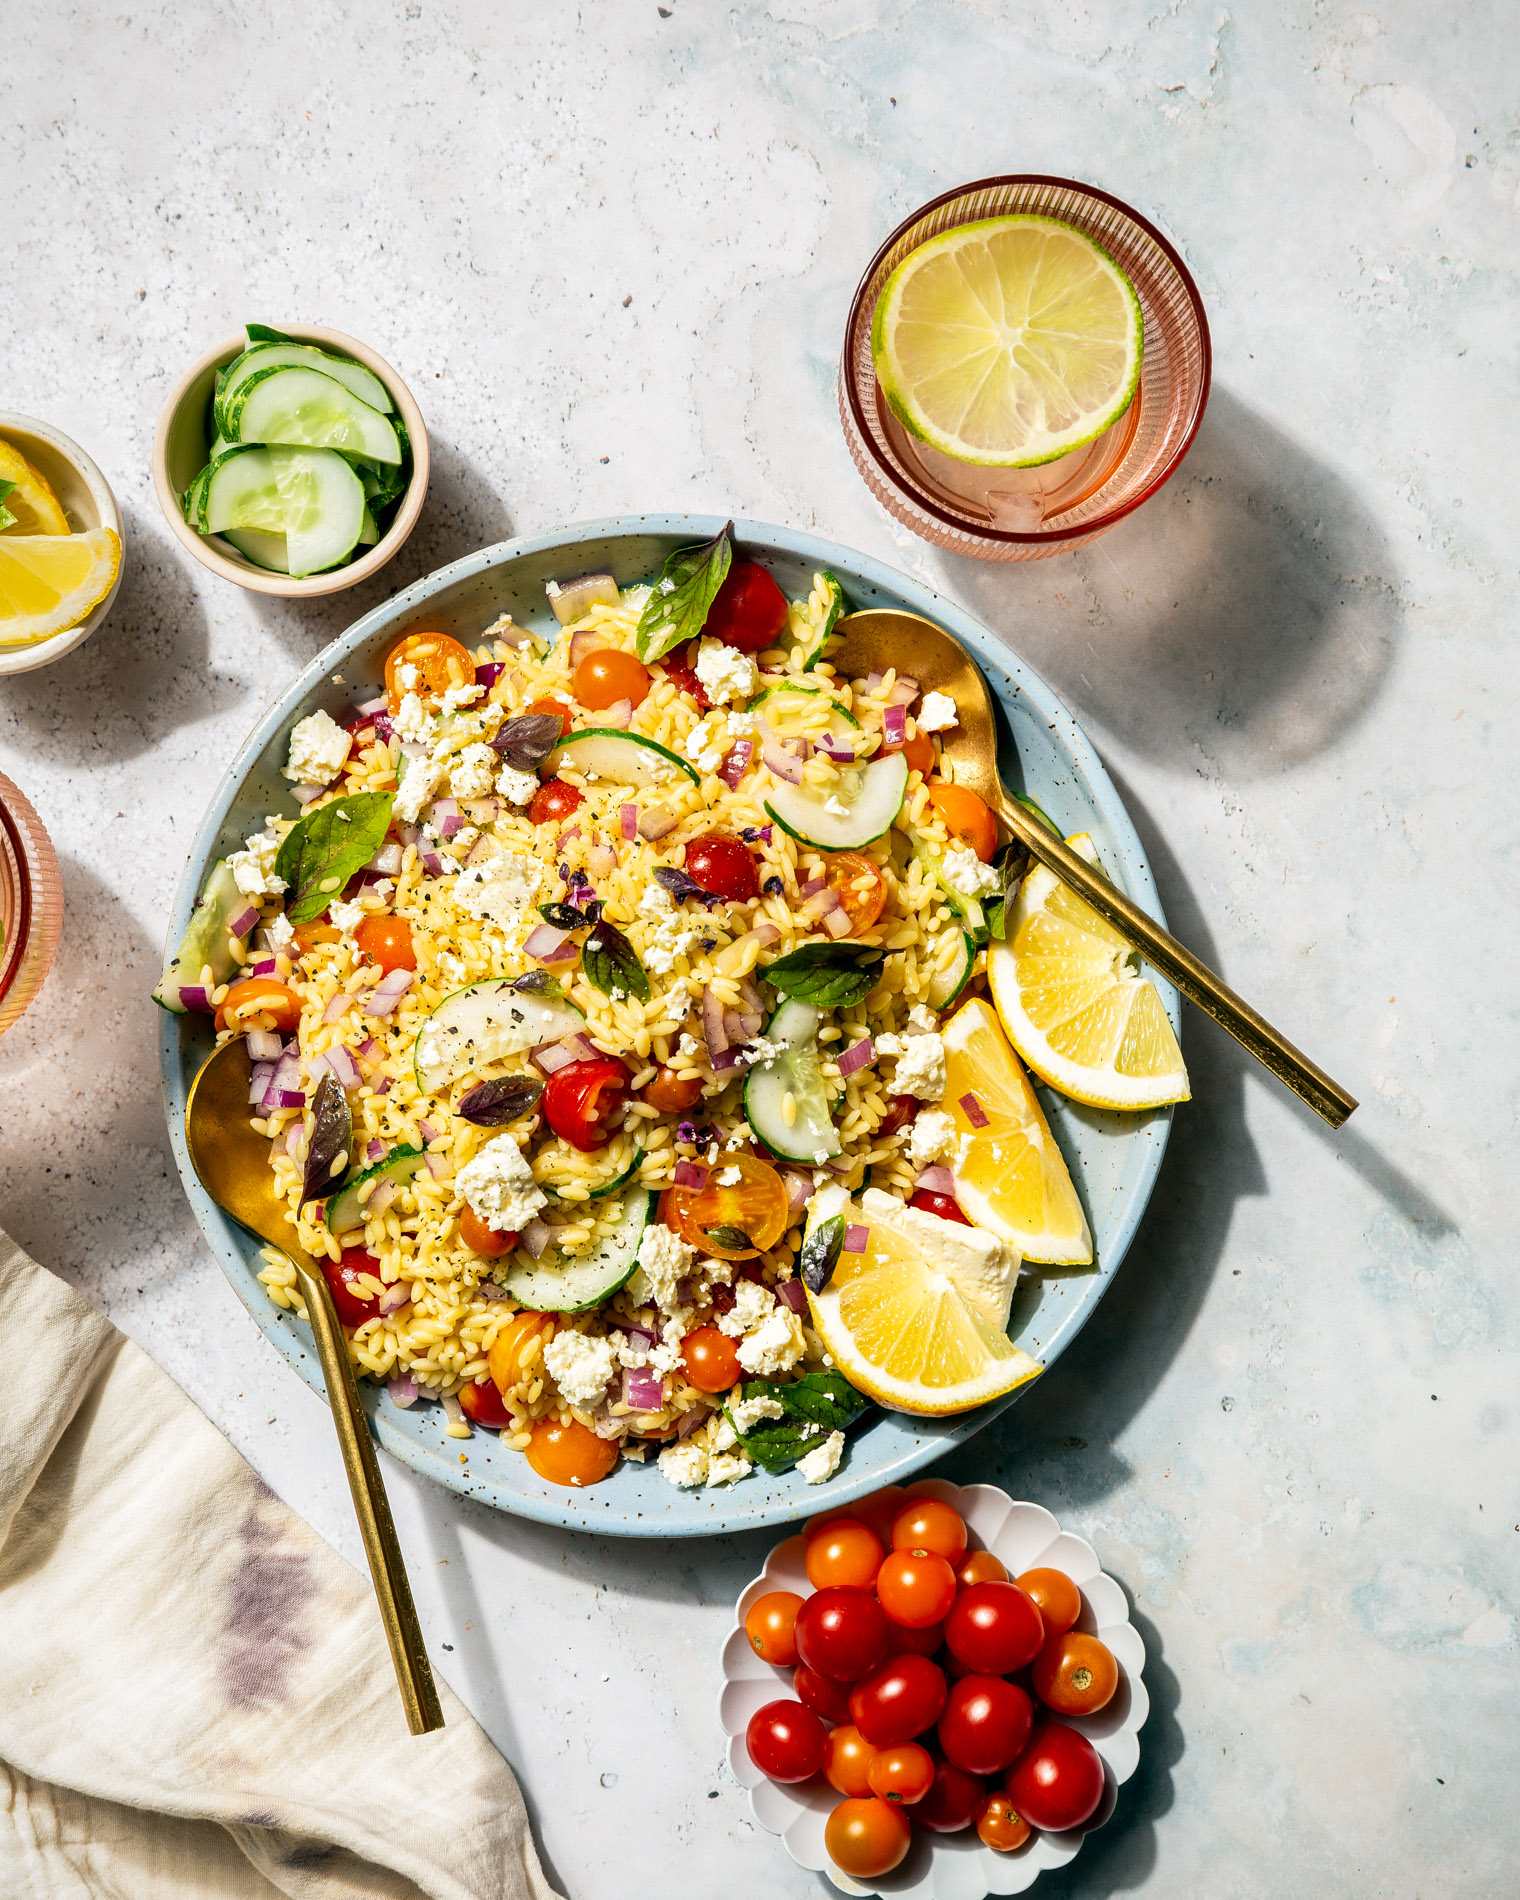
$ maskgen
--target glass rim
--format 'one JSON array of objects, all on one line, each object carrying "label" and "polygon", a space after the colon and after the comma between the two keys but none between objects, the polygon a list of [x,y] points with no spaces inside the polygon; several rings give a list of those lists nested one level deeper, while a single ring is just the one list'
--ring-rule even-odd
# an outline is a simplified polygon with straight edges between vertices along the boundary
[{"label": "glass rim", "polygon": [[[924,203],[903,219],[878,247],[860,278],[849,309],[840,379],[861,443],[890,487],[908,492],[914,505],[955,532],[1001,543],[1040,546],[1071,540],[1090,540],[1137,509],[1168,481],[1188,452],[1201,425],[1211,390],[1212,350],[1207,314],[1195,281],[1174,245],[1143,215],[1112,194],[1080,181],[1044,174],[1002,174],[963,183]],[[915,225],[940,208],[972,193],[1016,186],[1045,186],[1068,190],[1099,201],[1133,221],[1158,246],[1177,273],[1198,325],[1202,377],[1191,417],[1168,458],[1144,487],[1125,502],[1080,523],[1035,533],[969,524],[965,517],[946,509],[917,484],[905,483],[901,471],[884,458],[865,412],[852,362],[866,289],[888,253]]]}]

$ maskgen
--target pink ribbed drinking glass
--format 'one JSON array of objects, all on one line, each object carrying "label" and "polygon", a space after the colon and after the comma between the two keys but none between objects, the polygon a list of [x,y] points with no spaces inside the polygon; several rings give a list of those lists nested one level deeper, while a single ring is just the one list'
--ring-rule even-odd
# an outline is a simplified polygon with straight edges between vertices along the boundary
[{"label": "pink ribbed drinking glass", "polygon": [[59,945],[62,917],[62,888],[57,862],[46,832],[32,805],[9,779],[0,773],[0,1034],[16,1021],[41,988]]}]

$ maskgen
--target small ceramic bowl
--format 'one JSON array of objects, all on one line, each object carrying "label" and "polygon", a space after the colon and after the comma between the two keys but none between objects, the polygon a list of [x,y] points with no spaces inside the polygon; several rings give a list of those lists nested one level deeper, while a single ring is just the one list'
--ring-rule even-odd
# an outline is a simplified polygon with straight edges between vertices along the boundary
[{"label": "small ceramic bowl", "polygon": [[[4,438],[45,477],[65,512],[71,530],[83,533],[106,527],[123,540],[121,515],[111,488],[93,459],[67,436],[43,421],[22,415],[0,412],[0,438]],[[123,545],[123,560],[109,593],[83,621],[47,639],[24,646],[0,646],[0,676],[25,672],[44,666],[80,645],[103,621],[112,607],[124,571],[126,551]]]},{"label": "small ceramic bowl", "polygon": [[58,865],[49,837],[36,811],[12,781],[0,773],[0,1034],[13,1024],[40,990],[56,954],[61,934],[63,895]]},{"label": "small ceramic bowl", "polygon": [[390,527],[374,547],[343,566],[302,578],[279,574],[251,563],[223,538],[199,534],[185,522],[180,500],[208,458],[207,414],[217,371],[243,352],[247,341],[242,333],[224,341],[193,363],[172,391],[159,417],[152,457],[154,486],[166,522],[185,549],[209,571],[248,590],[293,599],[318,597],[347,589],[383,568],[402,547],[415,526],[429,482],[430,456],[426,427],[416,401],[395,370],[376,353],[343,332],[315,326],[289,324],[282,327],[289,337],[354,359],[380,378],[390,393],[409,433],[413,467],[411,480],[398,505]]}]

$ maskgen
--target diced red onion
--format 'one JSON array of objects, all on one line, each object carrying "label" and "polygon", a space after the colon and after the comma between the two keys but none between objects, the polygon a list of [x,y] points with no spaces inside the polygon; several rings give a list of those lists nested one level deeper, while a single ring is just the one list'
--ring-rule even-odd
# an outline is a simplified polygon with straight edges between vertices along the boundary
[{"label": "diced red onion", "polygon": [[383,844],[371,859],[365,868],[386,877],[393,877],[399,874],[402,868],[404,853],[404,848],[398,841],[392,840]]},{"label": "diced red onion", "polygon": [[824,929],[831,938],[838,940],[850,934],[852,926],[847,913],[841,908],[835,908],[825,915],[822,921]]},{"label": "diced red onion", "polygon": [[501,802],[493,796],[469,801],[468,814],[473,822],[482,825],[488,824],[496,819],[500,812]]},{"label": "diced red onion", "polygon": [[592,845],[588,853],[588,867],[594,877],[608,878],[617,869],[617,856],[613,847],[604,842],[599,841]]},{"label": "diced red onion", "polygon": [[421,861],[429,874],[433,876],[438,876],[443,874],[444,867],[442,858],[437,852],[426,850],[420,853]]},{"label": "diced red onion", "polygon": [[478,1283],[476,1290],[477,1297],[481,1298],[491,1303],[495,1303],[503,1301],[508,1297],[504,1290],[495,1283],[490,1281]]},{"label": "diced red onion", "polygon": [[575,1059],[557,1043],[543,1045],[531,1052],[530,1059],[537,1068],[546,1076],[551,1076]]},{"label": "diced red onion", "polygon": [[798,913],[799,918],[811,927],[822,922],[827,917],[840,909],[840,898],[836,890],[826,887],[806,899]]},{"label": "diced red onion", "polygon": [[767,733],[762,742],[762,758],[766,766],[776,777],[794,785],[801,785],[803,777],[803,760],[799,753],[792,750],[773,734]]},{"label": "diced red onion", "polygon": [[874,697],[880,689],[885,676],[878,671],[872,670],[867,676],[865,683],[866,696]]},{"label": "diced red onion", "polygon": [[884,738],[887,744],[893,746],[902,746],[906,739],[906,708],[892,704],[886,710],[884,717]]},{"label": "diced red onion", "polygon": [[273,976],[277,974],[277,962],[274,956],[267,956],[255,961],[250,967],[248,973],[251,977]]},{"label": "diced red onion", "polygon": [[611,637],[606,631],[599,629],[581,629],[572,636],[568,657],[568,663],[571,670],[584,658],[592,652],[606,649],[611,643]]},{"label": "diced red onion", "polygon": [[810,897],[827,888],[828,882],[826,874],[820,873],[811,878],[801,889],[800,895],[804,898]]},{"label": "diced red onion", "polygon": [[729,944],[716,958],[716,968],[726,973],[737,970],[749,945],[754,944],[763,949],[780,938],[781,933],[778,927],[763,919],[749,931]]},{"label": "diced red onion", "polygon": [[574,825],[564,830],[560,833],[556,842],[556,849],[561,850],[571,841],[581,835],[580,825]]},{"label": "diced red onion", "polygon": [[424,1158],[429,1174],[436,1180],[443,1180],[451,1178],[453,1172],[452,1165],[445,1156],[428,1152]]},{"label": "diced red onion", "polygon": [[180,998],[187,1010],[210,1012],[212,1007],[208,990],[202,985],[185,985],[180,988]]},{"label": "diced red onion", "polygon": [[799,1280],[793,1279],[776,1284],[774,1291],[776,1300],[798,1315],[806,1311],[806,1293],[803,1285]]},{"label": "diced red onion", "polygon": [[720,1053],[712,1056],[711,1065],[715,1074],[725,1073],[739,1063],[739,1054],[737,1049],[727,1048]]},{"label": "diced red onion", "polygon": [[838,1070],[842,1077],[848,1076],[870,1064],[874,1059],[874,1045],[870,1037],[866,1037],[841,1055],[838,1061]]},{"label": "diced red onion", "polygon": [[907,707],[917,698],[919,691],[919,681],[906,675],[897,677],[888,696],[888,707]]},{"label": "diced red onion", "polygon": [[714,1060],[728,1048],[728,1038],[724,1023],[724,1012],[722,1003],[712,988],[708,987],[704,990],[701,1002],[701,1011],[704,1033],[710,1055]]},{"label": "diced red onion", "polygon": [[737,741],[728,754],[719,774],[724,783],[732,790],[736,790],[747,769],[754,750],[753,742],[746,737]]},{"label": "diced red onion", "polygon": [[624,841],[632,842],[638,838],[639,809],[636,804],[625,803],[620,808],[621,835]]},{"label": "diced red onion", "polygon": [[620,729],[626,728],[631,721],[633,710],[632,699],[623,698],[597,713],[598,723],[603,726]]},{"label": "diced red onion", "polygon": [[416,1381],[409,1375],[398,1375],[387,1382],[386,1391],[393,1404],[402,1409],[406,1409],[417,1403],[421,1395]]},{"label": "diced red onion", "polygon": [[813,1184],[809,1176],[793,1171],[785,1171],[782,1177],[787,1192],[790,1216],[795,1216],[806,1206],[813,1194]]},{"label": "diced red onion", "polygon": [[943,1165],[937,1164],[924,1169],[918,1176],[914,1188],[954,1197],[956,1185],[954,1175],[949,1168]]},{"label": "diced red onion", "polygon": [[384,1075],[374,1086],[374,1095],[379,1096],[384,1096],[388,1094],[392,1086],[392,1078]]},{"label": "diced red onion", "polygon": [[464,827],[465,820],[461,817],[456,799],[449,797],[435,800],[430,809],[429,820],[445,841]]},{"label": "diced red onion", "polygon": [[816,742],[816,749],[828,757],[838,762],[853,762],[856,756],[854,746],[840,736],[825,731]]},{"label": "diced red onion", "polygon": [[279,1061],[284,1052],[283,1040],[277,1031],[256,1029],[247,1032],[246,1040],[250,1056],[256,1063],[273,1065]]},{"label": "diced red onion", "polygon": [[664,1389],[662,1376],[648,1369],[624,1368],[622,1376],[622,1402],[638,1412],[654,1412],[662,1409],[664,1402]]},{"label": "diced red onion", "polygon": [[354,1006],[357,1000],[352,993],[339,989],[330,1000],[324,1011],[322,1019],[324,1024],[330,1024],[337,1021]]},{"label": "diced red onion", "polygon": [[268,1061],[258,1061],[253,1064],[251,1073],[248,1100],[250,1104],[260,1107],[264,1106],[264,1098],[274,1071],[275,1063]]},{"label": "diced red onion", "polygon": [[443,1396],[441,1403],[446,1416],[451,1424],[465,1424],[468,1428],[469,1422],[457,1395],[452,1394]]},{"label": "diced red onion", "polygon": [[327,1052],[327,1064],[345,1091],[360,1086],[361,1078],[356,1064],[348,1049],[340,1044]]},{"label": "diced red onion", "polygon": [[959,1104],[965,1112],[973,1127],[983,1128],[989,1125],[989,1119],[978,1099],[974,1093],[968,1092],[960,1098]]},{"label": "diced red onion", "polygon": [[377,1137],[367,1143],[365,1151],[365,1159],[372,1164],[382,1159],[387,1151],[385,1143]]},{"label": "diced red onion", "polygon": [[300,1061],[294,1045],[290,1050],[283,1053],[275,1064],[268,1081],[263,1099],[263,1105],[266,1111],[303,1105],[304,1093],[301,1088]]},{"label": "diced red onion", "polygon": [[702,1406],[694,1406],[683,1414],[677,1429],[677,1440],[684,1439],[705,1424],[711,1415],[710,1411]]},{"label": "diced red onion", "polygon": [[551,1236],[551,1231],[547,1224],[535,1217],[529,1221],[521,1231],[520,1237],[521,1243],[530,1256],[535,1259],[541,1258],[548,1246]]},{"label": "diced red onion", "polygon": [[484,835],[475,841],[462,862],[466,866],[472,865],[490,853],[492,848],[489,841]]},{"label": "diced red onion", "polygon": [[380,695],[355,705],[354,712],[356,717],[364,718],[373,716],[388,709],[388,703],[384,695]]},{"label": "diced red onion", "polygon": [[287,1129],[284,1140],[285,1151],[288,1157],[294,1160],[299,1158],[300,1147],[304,1132],[302,1122],[298,1117]]},{"label": "diced red onion", "polygon": [[250,905],[229,921],[227,928],[230,936],[240,938],[247,936],[258,922],[259,910]]},{"label": "diced red onion", "polygon": [[384,1213],[391,1203],[400,1194],[400,1184],[394,1179],[380,1180],[363,1208],[366,1218],[377,1218]]},{"label": "diced red onion", "polygon": [[870,1230],[868,1226],[856,1223],[849,1223],[846,1228],[845,1237],[843,1245],[844,1251],[856,1254],[864,1253],[866,1249]]},{"label": "diced red onion", "polygon": [[316,785],[304,784],[299,784],[293,787],[293,795],[298,803],[305,805],[310,803],[322,795],[325,788]]},{"label": "diced red onion", "polygon": [[550,961],[559,955],[569,936],[568,932],[547,924],[539,924],[529,934],[522,945],[525,954],[541,961]]},{"label": "diced red onion", "polygon": [[357,1045],[354,1052],[358,1057],[368,1059],[372,1054],[376,1047],[375,1039],[371,1036],[366,1036],[363,1042]]},{"label": "diced red onion", "polygon": [[629,1325],[626,1329],[626,1335],[629,1345],[633,1350],[647,1353],[658,1342],[659,1334],[641,1326]]},{"label": "diced red onion", "polygon": [[638,821],[638,835],[647,842],[653,842],[665,836],[678,825],[680,819],[659,808],[647,808],[640,813]]},{"label": "diced red onion", "polygon": [[493,661],[476,665],[475,673],[475,683],[489,691],[499,678],[505,669],[505,663]]},{"label": "diced red onion", "polygon": [[683,1158],[676,1165],[673,1177],[674,1185],[686,1188],[699,1189],[705,1187],[708,1177],[708,1169]]},{"label": "diced red onion", "polygon": [[411,1300],[411,1289],[409,1283],[399,1281],[388,1288],[378,1303],[377,1310],[381,1316],[387,1316],[404,1306]]},{"label": "diced red onion", "polygon": [[421,834],[421,828],[419,824],[398,823],[396,828],[399,839],[403,847],[417,844]]},{"label": "diced red onion", "polygon": [[369,991],[362,1005],[362,1013],[368,1018],[383,1018],[393,1013],[405,993],[416,979],[416,972],[404,969],[397,969],[389,972]]},{"label": "diced red onion", "polygon": [[429,1143],[438,1138],[438,1131],[428,1120],[424,1119],[419,1122],[419,1133],[424,1143]]}]

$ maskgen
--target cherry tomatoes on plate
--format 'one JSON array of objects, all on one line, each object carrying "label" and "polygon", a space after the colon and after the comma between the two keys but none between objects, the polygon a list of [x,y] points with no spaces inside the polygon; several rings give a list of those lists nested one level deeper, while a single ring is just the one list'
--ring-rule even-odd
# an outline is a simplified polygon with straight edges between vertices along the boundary
[{"label": "cherry tomatoes on plate", "polygon": [[996,1851],[1011,1852],[1022,1846],[1032,1832],[1030,1825],[1017,1811],[1005,1793],[994,1793],[986,1796],[976,1820],[977,1833],[982,1842]]},{"label": "cherry tomatoes on plate", "polygon": [[1032,1599],[1040,1610],[1047,1637],[1063,1633],[1075,1626],[1081,1614],[1082,1602],[1079,1587],[1064,1572],[1051,1568],[1037,1568],[1020,1575],[1015,1581]]},{"label": "cherry tomatoes on plate", "polygon": [[797,1660],[795,1633],[796,1618],[803,1599],[797,1593],[786,1591],[770,1591],[758,1598],[751,1606],[745,1617],[745,1633],[752,1648],[760,1659],[775,1666],[792,1666]]},{"label": "cherry tomatoes on plate", "polygon": [[493,1380],[487,1377],[467,1384],[460,1388],[457,1395],[462,1409],[468,1418],[481,1425],[498,1430],[509,1426],[513,1421]]},{"label": "cherry tomatoes on plate", "polygon": [[1104,1772],[1101,1757],[1088,1739],[1072,1728],[1047,1720],[1037,1727],[1028,1745],[1005,1777],[1004,1788],[1017,1811],[1033,1828],[1061,1831],[1084,1825],[1096,1811],[1104,1794]]},{"label": "cherry tomatoes on plate", "polygon": [[947,1221],[968,1225],[972,1224],[953,1197],[932,1190],[918,1189],[909,1198],[908,1205]]},{"label": "cherry tomatoes on plate", "polygon": [[847,1686],[821,1675],[800,1661],[793,1674],[794,1691],[798,1698],[830,1725],[849,1724],[850,1716]]},{"label": "cherry tomatoes on plate", "polygon": [[754,899],[759,893],[759,880],[753,856],[743,842],[727,833],[714,831],[702,835],[688,844],[685,853],[685,871],[705,890],[728,901],[743,902]]},{"label": "cherry tomatoes on plate", "polygon": [[961,1769],[950,1761],[936,1761],[933,1781],[929,1790],[914,1807],[913,1820],[934,1832],[956,1832],[971,1826],[979,1813],[985,1794],[984,1784],[981,1778]]},{"label": "cherry tomatoes on plate", "polygon": [[399,969],[413,971],[418,967],[410,924],[407,919],[393,915],[374,914],[363,917],[353,932],[356,946],[368,961],[377,965],[385,974]]},{"label": "cherry tomatoes on plate", "polygon": [[363,1290],[354,1283],[359,1276],[367,1276],[378,1282],[381,1277],[380,1261],[374,1255],[361,1248],[344,1249],[338,1263],[324,1257],[320,1263],[331,1292],[340,1321],[345,1327],[355,1328],[376,1316],[381,1295]]},{"label": "cherry tomatoes on plate", "polygon": [[699,648],[699,642],[694,640],[677,649],[659,662],[667,676],[680,691],[692,697],[703,710],[710,710],[710,700],[695,670],[695,661]]},{"label": "cherry tomatoes on plate", "polygon": [[840,906],[849,921],[851,935],[859,935],[871,929],[878,921],[885,906],[888,890],[886,878],[876,864],[864,852],[849,850],[829,854],[827,861],[828,886],[837,892]]},{"label": "cherry tomatoes on plate", "polygon": [[630,1078],[624,1065],[614,1057],[602,1056],[567,1063],[546,1080],[539,1108],[552,1132],[580,1151],[588,1152],[607,1144],[620,1124],[627,1104]]},{"label": "cherry tomatoes on plate", "polygon": [[681,1114],[695,1105],[702,1095],[703,1083],[700,1077],[682,1079],[674,1068],[668,1065],[661,1065],[652,1079],[640,1092],[641,1099],[662,1114]]},{"label": "cherry tomatoes on plate", "polygon": [[474,684],[475,664],[466,648],[446,634],[424,632],[407,635],[390,650],[385,663],[385,694],[390,713],[397,714],[407,693],[414,693],[425,702],[436,702],[452,687]]},{"label": "cherry tomatoes on plate", "polygon": [[554,1322],[550,1316],[533,1312],[523,1312],[508,1320],[497,1334],[487,1354],[488,1369],[499,1390],[505,1393],[515,1388],[529,1371],[533,1361],[531,1357],[525,1365],[524,1356],[530,1341],[541,1340],[552,1331]]},{"label": "cherry tomatoes on plate", "polygon": [[898,1806],[888,1802],[869,1797],[845,1799],[834,1808],[825,1826],[825,1848],[831,1861],[841,1872],[856,1878],[874,1878],[894,1870],[906,1856],[911,1842],[911,1825]]},{"label": "cherry tomatoes on plate", "polygon": [[1052,1636],[1032,1665],[1032,1678],[1035,1690],[1047,1707],[1060,1714],[1072,1716],[1092,1715],[1109,1704],[1118,1686],[1118,1665],[1112,1652],[1097,1638],[1074,1629]]},{"label": "cherry tomatoes on plate", "polygon": [[551,778],[541,784],[529,801],[526,810],[527,821],[535,826],[551,823],[558,823],[569,817],[584,801],[584,795],[579,788],[558,778]]},{"label": "cherry tomatoes on plate", "polygon": [[928,787],[929,803],[934,813],[944,825],[952,841],[970,848],[983,863],[990,862],[997,851],[997,827],[991,811],[982,799],[967,787],[936,782]]},{"label": "cherry tomatoes on plate", "polygon": [[815,1589],[837,1585],[869,1590],[875,1582],[884,1554],[880,1540],[868,1526],[856,1519],[843,1517],[820,1524],[808,1534],[805,1559],[806,1574]]},{"label": "cherry tomatoes on plate", "polygon": [[756,562],[740,559],[733,561],[708,613],[702,632],[744,652],[759,652],[774,644],[788,623],[787,599],[768,571]]},{"label": "cherry tomatoes on plate", "polygon": [[968,1587],[976,1583],[1009,1581],[1006,1566],[991,1552],[982,1549],[965,1554],[956,1571],[959,1586]]},{"label": "cherry tomatoes on plate", "polygon": [[515,1231],[494,1229],[467,1204],[461,1210],[459,1223],[460,1237],[466,1247],[483,1258],[491,1259],[503,1257],[516,1246],[519,1236]]},{"label": "cherry tomatoes on plate", "polygon": [[[886,1655],[889,1641],[889,1623],[875,1597],[864,1591],[830,1586],[805,1598],[795,1626],[799,1659],[818,1674],[837,1682],[853,1682],[873,1671]],[[863,1728],[851,1697],[851,1713],[857,1725]]]},{"label": "cherry tomatoes on plate", "polygon": [[527,714],[540,715],[557,715],[561,720],[561,737],[568,736],[573,726],[573,715],[571,709],[564,701],[551,697],[544,697],[531,702],[526,709]]},{"label": "cherry tomatoes on plate", "polygon": [[246,978],[231,985],[223,1001],[216,1010],[215,1023],[218,1030],[232,1029],[242,1031],[257,1028],[272,1028],[286,1035],[293,1033],[300,1022],[301,1000],[288,986],[271,977]]},{"label": "cherry tomatoes on plate", "polygon": [[[884,1550],[891,1548],[891,1526],[896,1515],[903,1507],[904,1499],[900,1490],[886,1489],[848,1506],[848,1515],[865,1523],[875,1532],[882,1544]],[[907,1097],[915,1109],[920,1106],[916,1097]],[[826,1518],[814,1521],[818,1524],[830,1521]]]},{"label": "cherry tomatoes on plate", "polygon": [[854,1725],[849,1723],[833,1727],[828,1733],[823,1768],[825,1779],[840,1793],[849,1796],[861,1797],[870,1794],[869,1767],[877,1751],[860,1733]]},{"label": "cherry tomatoes on plate", "polygon": [[876,1751],[869,1765],[868,1780],[871,1792],[883,1799],[903,1805],[914,1805],[929,1791],[934,1775],[934,1762],[928,1751],[917,1743],[907,1743]]},{"label": "cherry tomatoes on plate", "polygon": [[964,1520],[950,1505],[931,1497],[912,1498],[898,1510],[892,1522],[891,1541],[894,1550],[933,1552],[954,1565],[967,1550],[968,1536]]},{"label": "cherry tomatoes on plate", "polygon": [[589,710],[605,710],[626,699],[636,708],[647,695],[651,684],[651,675],[633,654],[614,648],[595,650],[585,655],[576,666],[572,678],[572,689],[578,702]]},{"label": "cherry tomatoes on plate", "polygon": [[619,1458],[617,1441],[602,1439],[576,1419],[562,1425],[553,1416],[539,1420],[533,1427],[526,1455],[530,1467],[547,1482],[579,1488],[599,1482],[610,1474]]},{"label": "cherry tomatoes on plate", "polygon": [[[770,1163],[741,1152],[725,1152],[721,1167],[711,1171],[704,1186],[667,1188],[661,1197],[660,1220],[705,1254],[730,1261],[743,1260],[774,1247],[791,1224],[790,1203],[782,1176]],[[719,1186],[716,1176],[738,1170],[739,1179]]]},{"label": "cherry tomatoes on plate", "polygon": [[687,1333],[682,1343],[681,1362],[688,1381],[700,1391],[711,1393],[728,1392],[742,1377],[736,1342],[714,1326],[704,1326]]},{"label": "cherry tomatoes on plate", "polygon": [[942,1624],[955,1600],[957,1587],[953,1569],[944,1557],[933,1551],[896,1549],[883,1559],[875,1580],[878,1599],[892,1622],[915,1630]]},{"label": "cherry tomatoes on plate", "polygon": [[769,1778],[780,1783],[795,1783],[809,1779],[823,1767],[828,1737],[820,1717],[796,1700],[778,1699],[761,1707],[750,1719],[744,1736],[751,1761]]},{"label": "cherry tomatoes on plate", "polygon": [[947,1699],[944,1672],[930,1659],[909,1653],[893,1655],[855,1684],[850,1697],[851,1714],[856,1725],[867,1738],[880,1747],[896,1745],[913,1739],[935,1724]]},{"label": "cherry tomatoes on plate", "polygon": [[919,1628],[903,1625],[894,1621],[892,1629],[892,1648],[894,1654],[911,1654],[935,1658],[941,1668],[945,1668],[953,1659],[939,1656],[943,1643],[943,1622],[938,1622]]},{"label": "cherry tomatoes on plate", "polygon": [[995,1675],[1008,1674],[1029,1664],[1044,1646],[1044,1624],[1032,1599],[1014,1583],[987,1582],[962,1589],[946,1621],[945,1641],[950,1652],[972,1669]]},{"label": "cherry tomatoes on plate", "polygon": [[1033,1703],[1024,1691],[998,1676],[969,1675],[951,1685],[936,1731],[946,1758],[969,1773],[988,1776],[1001,1772],[1012,1764],[1029,1740],[1034,1720]]}]

